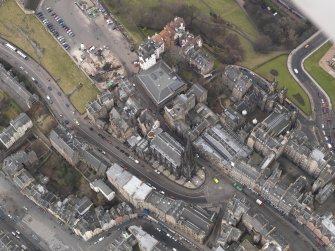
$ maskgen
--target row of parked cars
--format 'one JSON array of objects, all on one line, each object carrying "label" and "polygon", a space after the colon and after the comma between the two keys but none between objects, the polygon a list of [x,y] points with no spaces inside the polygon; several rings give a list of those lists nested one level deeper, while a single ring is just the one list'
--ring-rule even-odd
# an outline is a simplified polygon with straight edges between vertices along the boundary
[{"label": "row of parked cars", "polygon": [[69,36],[74,37],[75,35],[71,29],[65,24],[64,20],[60,17],[54,12],[51,15],[59,24]]},{"label": "row of parked cars", "polygon": [[60,43],[63,47],[64,49],[69,50],[70,48],[70,47],[62,36],[61,37],[59,33],[56,29],[50,22],[43,14],[44,13],[38,12],[36,15],[54,36]]}]

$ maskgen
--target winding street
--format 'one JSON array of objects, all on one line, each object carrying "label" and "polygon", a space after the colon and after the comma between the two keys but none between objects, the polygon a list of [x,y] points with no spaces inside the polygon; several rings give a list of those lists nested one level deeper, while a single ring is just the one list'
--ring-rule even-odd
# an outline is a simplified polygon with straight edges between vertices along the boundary
[{"label": "winding street", "polygon": [[[129,158],[125,153],[132,155],[130,151],[104,131],[90,130],[91,125],[81,115],[76,112],[73,114],[75,110],[56,82],[49,73],[30,57],[26,60],[20,57],[14,52],[9,50],[3,45],[6,41],[0,38],[0,57],[16,68],[23,67],[25,72],[29,78],[34,77],[39,84],[36,89],[47,105],[53,114],[61,123],[65,120],[71,121],[68,126],[73,127],[76,132],[92,144],[109,154],[120,164],[130,169],[133,174],[152,184],[158,189],[165,191],[167,196],[173,196],[178,199],[191,203],[201,204],[208,203],[205,193],[206,189],[210,191],[211,200],[222,204],[222,194],[225,190],[218,191],[206,185],[196,189],[188,189],[177,184],[155,173],[153,169],[145,163],[141,161],[137,164]],[[255,208],[261,213],[267,216],[268,219],[272,219],[286,240],[294,247],[303,247],[306,251],[316,247],[314,242],[307,237],[309,233],[301,229],[295,229],[291,227],[290,221],[286,219],[274,209],[270,211],[264,207],[258,207],[253,197],[247,199],[252,207]],[[231,186],[232,182],[228,177],[223,183]],[[53,103],[48,102],[47,95],[52,99]],[[75,120],[80,121],[80,126],[76,125]],[[106,139],[102,139],[99,134],[105,135]],[[300,238],[296,238],[295,232],[299,233]],[[214,170],[211,170],[212,173],[219,173]],[[63,114],[63,119],[58,115]],[[58,92],[62,93],[59,96]]]},{"label": "winding street", "polygon": [[[29,79],[32,77],[38,81],[40,87],[36,86],[36,89],[55,117],[62,123],[64,119],[70,121],[69,126],[73,127],[75,131],[87,141],[109,154],[121,165],[130,169],[133,174],[148,181],[158,189],[165,191],[167,195],[171,195],[188,202],[197,203],[207,203],[206,199],[204,195],[203,188],[195,189],[188,189],[177,184],[155,173],[152,167],[141,161],[138,165],[125,154],[133,155],[126,147],[117,141],[104,131],[98,131],[98,129],[90,130],[91,125],[79,114],[69,101],[67,97],[59,87],[57,83],[47,71],[31,58],[25,60],[13,51],[7,49],[7,48],[2,44],[8,42],[3,39],[0,39],[0,57],[16,68],[23,67]],[[46,96],[50,96],[53,103],[48,102]],[[75,125],[75,120],[79,120],[80,126]],[[102,139],[99,134],[105,135],[105,139]],[[58,115],[63,114],[63,119]],[[59,97],[58,92],[62,94]],[[107,142],[113,142],[111,144]],[[51,91],[49,90],[51,86]]]},{"label": "winding street", "polygon": [[335,122],[334,114],[332,111],[332,106],[330,98],[314,79],[310,75],[304,68],[303,64],[306,59],[328,41],[328,38],[320,32],[318,32],[312,36],[290,53],[287,64],[289,70],[291,74],[300,85],[307,93],[311,102],[312,110],[312,115],[308,118],[301,116],[299,118],[304,125],[316,126],[318,130],[318,137],[320,142],[326,142],[324,136],[327,136],[332,139],[331,142],[335,141],[334,133],[332,132]]}]

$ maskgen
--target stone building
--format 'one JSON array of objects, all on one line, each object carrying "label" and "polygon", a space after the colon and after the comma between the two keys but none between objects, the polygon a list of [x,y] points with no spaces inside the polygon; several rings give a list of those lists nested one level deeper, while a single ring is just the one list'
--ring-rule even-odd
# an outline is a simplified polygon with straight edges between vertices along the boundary
[{"label": "stone building", "polygon": [[278,99],[277,89],[277,82],[275,81],[271,83],[262,78],[249,70],[238,66],[230,65],[226,66],[224,74],[222,75],[223,81],[228,87],[232,92],[231,98],[234,103],[234,108],[240,112],[244,110],[248,112],[254,111],[257,107],[264,111],[271,112],[273,109],[277,99]]},{"label": "stone building", "polygon": [[326,166],[325,155],[321,150],[317,148],[317,146],[311,143],[303,132],[299,131],[295,131],[290,137],[288,142],[285,147],[284,153],[287,158],[297,165],[303,170],[313,177],[318,177],[321,172]]},{"label": "stone building", "polygon": [[114,96],[111,92],[107,91],[104,92],[97,96],[97,99],[102,106],[106,107],[107,111],[109,111],[114,105]]},{"label": "stone building", "polygon": [[186,95],[187,96],[191,96],[191,94],[194,94],[196,98],[196,103],[206,103],[207,99],[207,97],[208,91],[203,87],[199,84],[195,83],[187,90]]},{"label": "stone building", "polygon": [[335,189],[335,185],[333,183],[329,183],[319,190],[315,197],[316,201],[317,201],[321,204],[322,204],[334,193]]},{"label": "stone building", "polygon": [[101,106],[98,100],[94,100],[86,105],[86,113],[89,119],[94,123],[99,119],[106,119],[107,117],[107,109],[105,106]]},{"label": "stone building", "polygon": [[252,152],[252,150],[244,144],[232,130],[219,124],[218,124],[208,129],[199,137],[194,141],[194,145],[198,152],[206,159],[217,166],[225,169],[225,167],[227,172],[231,162],[237,159],[247,158]]},{"label": "stone building", "polygon": [[83,144],[84,143],[71,134],[63,127],[59,125],[59,126],[51,131],[49,135],[49,139],[51,143],[51,144],[63,157],[72,165],[76,165],[79,161],[79,151]]},{"label": "stone building", "polygon": [[157,60],[164,51],[164,43],[156,39],[155,40],[150,38],[146,41],[140,44],[139,49],[139,63],[142,70],[146,70],[156,64]]},{"label": "stone building", "polygon": [[162,132],[158,134],[151,140],[149,148],[152,156],[156,159],[162,164],[169,169],[170,173],[172,173],[176,178],[180,178],[181,174],[181,160],[184,150],[180,143],[173,139],[171,135],[166,132]]},{"label": "stone building", "polygon": [[223,81],[228,87],[232,92],[232,96],[236,101],[240,101],[244,95],[248,92],[252,85],[252,81],[248,76],[244,75],[237,66],[231,65],[225,67],[225,70],[222,76]]},{"label": "stone building", "polygon": [[20,113],[16,118],[9,122],[11,124],[0,133],[0,142],[8,149],[18,140],[25,134],[28,129],[32,128],[33,124],[31,120],[25,113]]},{"label": "stone building", "polygon": [[155,118],[151,111],[147,109],[143,109],[145,110],[142,110],[137,118],[138,125],[142,133],[142,134],[146,136],[148,133],[154,129],[158,128],[160,126],[160,122],[157,120]]},{"label": "stone building", "polygon": [[220,122],[227,127],[232,128],[230,129],[235,130],[241,127],[245,122],[245,118],[241,113],[237,112],[234,108],[230,107],[227,107],[223,112],[220,117]]},{"label": "stone building", "polygon": [[113,200],[115,196],[115,192],[101,179],[97,179],[99,180],[94,180],[94,181],[90,183],[90,187],[96,192],[101,192],[108,201],[109,201]]},{"label": "stone building", "polygon": [[37,163],[38,159],[35,152],[31,151],[27,153],[23,151],[19,151],[15,153],[6,157],[3,161],[2,165],[2,169],[4,173],[12,178],[16,176],[19,171],[25,168],[30,167]]},{"label": "stone building", "polygon": [[108,91],[107,91],[97,95],[97,99],[90,102],[86,105],[86,113],[89,119],[94,123],[98,123],[98,121],[104,120],[108,118],[108,112],[114,105],[114,98],[112,93]]},{"label": "stone building", "polygon": [[250,135],[247,141],[247,145],[252,148],[260,152],[265,156],[271,155],[275,154],[273,159],[279,158],[283,152],[286,145],[288,141],[288,133],[292,128],[294,122],[290,114],[284,111],[280,110],[272,112],[269,116],[260,123],[255,126]]},{"label": "stone building", "polygon": [[174,20],[167,24],[159,34],[156,34],[144,42],[140,44],[138,51],[139,51],[139,63],[142,70],[147,70],[154,65],[155,65],[161,54],[167,49],[174,45],[176,40],[181,34],[181,33],[185,31],[185,23],[183,19],[175,16]]},{"label": "stone building", "polygon": [[117,138],[118,139],[122,142],[124,142],[130,137],[134,134],[134,128],[130,122],[130,121],[125,119],[114,107],[110,112],[109,115],[109,122],[110,122],[108,126],[107,131],[113,135],[113,137]]},{"label": "stone building", "polygon": [[214,66],[214,60],[207,54],[204,51],[192,46],[193,47],[184,48],[182,49],[184,57],[188,62],[191,67],[197,72],[204,76],[205,75],[212,71]]},{"label": "stone building", "polygon": [[170,68],[163,60],[159,60],[155,65],[148,69],[143,71],[137,75],[138,80],[145,90],[152,101],[153,101],[154,105],[160,108],[170,101],[176,96],[182,92],[186,90],[187,86],[185,82],[177,75],[175,71]]},{"label": "stone building", "polygon": [[180,94],[180,95],[176,97],[172,104],[164,107],[164,118],[170,128],[175,131],[180,135],[183,135],[184,132],[189,129],[189,127],[186,123],[186,116],[190,110],[194,108],[195,104],[195,96],[194,94],[190,94],[189,96],[184,94]]},{"label": "stone building", "polygon": [[195,173],[196,169],[196,165],[193,147],[191,139],[187,139],[186,148],[185,146],[181,160],[181,175],[187,179],[185,180],[190,180],[193,176]]}]

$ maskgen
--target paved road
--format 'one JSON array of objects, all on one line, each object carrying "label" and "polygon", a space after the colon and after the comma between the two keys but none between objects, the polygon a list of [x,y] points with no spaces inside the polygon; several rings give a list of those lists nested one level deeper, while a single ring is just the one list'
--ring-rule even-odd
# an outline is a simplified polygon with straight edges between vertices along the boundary
[{"label": "paved road", "polygon": [[[303,67],[303,63],[305,59],[321,46],[327,42],[328,38],[321,33],[317,33],[297,48],[291,52],[288,62],[288,67],[292,75],[309,94],[313,111],[312,119],[315,124],[319,130],[317,136],[322,143],[323,141],[325,148],[330,141],[331,138],[331,143],[335,141],[335,136],[333,130],[335,123],[335,118],[334,113],[331,109],[331,104],[328,96],[318,85],[305,70]],[[303,122],[308,124],[309,122],[305,120]],[[295,68],[299,72],[297,73],[295,72]],[[308,46],[306,49],[306,44]]]},{"label": "paved road", "polygon": [[312,251],[317,250],[321,251],[326,249],[320,247],[316,242],[313,234],[307,229],[305,229],[296,222],[296,220],[291,217],[283,216],[275,209],[271,206],[264,203],[261,207],[254,201],[259,197],[246,188],[242,194],[246,195],[252,211],[262,213],[269,222],[269,223],[274,225],[279,231],[279,232],[290,245],[292,250],[297,250]]},{"label": "paved road", "polygon": [[[182,187],[160,175],[156,174],[152,167],[141,161],[138,165],[126,155],[123,153],[132,154],[128,149],[114,139],[107,133],[103,131],[98,131],[98,129],[90,130],[91,125],[78,113],[72,114],[75,110],[55,81],[52,78],[44,69],[31,59],[25,60],[21,58],[14,52],[9,50],[1,44],[5,41],[0,39],[0,56],[1,56],[12,65],[18,69],[21,65],[29,77],[34,77],[37,81],[39,85],[35,87],[45,101],[56,118],[60,121],[66,120],[70,121],[69,126],[71,126],[88,141],[93,144],[102,149],[112,156],[120,164],[131,169],[133,174],[148,181],[154,185],[157,189],[164,190],[167,194],[186,201],[196,203],[207,203],[204,193],[203,188],[193,190]],[[50,97],[53,103],[52,104],[46,99],[46,95]],[[103,134],[107,138],[103,140],[99,135],[99,133]],[[75,121],[76,120],[80,121],[80,126],[76,126]],[[108,144],[109,140],[113,144]],[[121,148],[124,152],[120,152]],[[50,86],[51,90],[48,89]]]},{"label": "paved road", "polygon": [[[45,70],[41,68],[38,64],[30,59],[26,61],[20,58],[14,53],[8,50],[0,44],[0,54],[11,64],[16,67],[23,66],[28,73],[29,76],[33,76],[38,82],[42,84],[42,88],[37,88],[42,98],[45,98],[47,94],[53,99],[53,104],[48,104],[51,110],[57,118],[61,120],[58,114],[62,113],[67,120],[71,121],[71,124],[80,135],[84,136],[86,140],[104,150],[122,165],[131,169],[134,174],[150,182],[159,189],[164,190],[167,195],[171,195],[177,198],[193,203],[206,203],[209,197],[211,202],[220,202],[227,199],[224,194],[225,190],[228,186],[216,186],[211,183],[211,187],[206,186],[206,190],[191,190],[183,188],[155,173],[152,168],[143,163],[137,164],[131,160],[123,153],[119,149],[129,153],[128,149],[125,149],[122,144],[110,138],[108,134],[104,132],[99,132],[106,136],[108,140],[113,142],[113,145],[108,143],[98,135],[97,128],[92,131],[89,129],[91,125],[78,114],[72,114],[73,108],[64,95],[58,96],[57,91],[61,92],[57,84]],[[295,236],[294,230],[290,228],[287,221],[275,210],[269,214],[261,208],[259,212],[263,213],[271,219],[276,219],[274,223],[281,230],[283,230],[286,236]],[[306,238],[303,232],[298,232],[302,238],[298,238],[294,243],[303,247],[307,245],[304,244]],[[80,126],[76,126],[73,122],[76,118],[80,122]],[[252,206],[257,207],[256,203],[251,200]],[[47,90],[47,86],[52,87],[52,91]],[[64,105],[69,103],[69,109]],[[212,169],[212,173],[219,173]],[[225,178],[223,184],[227,183]],[[224,177],[220,177],[221,182]],[[234,181],[230,181],[227,185]]]},{"label": "paved road", "polygon": [[[1,209],[0,210],[0,228],[1,230],[6,232],[11,235],[11,241],[13,245],[17,245],[19,246],[23,245],[27,247],[29,250],[33,250],[35,251],[39,250],[43,250],[38,243],[32,241],[19,231],[21,233],[19,234],[16,233],[19,229],[14,227],[16,225],[16,221],[8,217],[6,213]],[[11,234],[15,233],[15,237]]]},{"label": "paved road", "polygon": [[[88,244],[79,238],[69,234],[69,230],[64,227],[57,224],[56,219],[49,214],[43,211],[32,202],[32,201],[22,194],[19,191],[14,185],[5,178],[2,172],[0,172],[0,194],[2,210],[6,215],[10,214],[16,220],[10,223],[10,224],[21,232],[23,240],[28,244],[33,243],[41,250],[54,250],[55,246],[63,247],[62,251],[78,250],[79,251],[94,250],[88,248]],[[28,249],[34,251],[38,249]],[[22,207],[25,206],[26,210]]]}]

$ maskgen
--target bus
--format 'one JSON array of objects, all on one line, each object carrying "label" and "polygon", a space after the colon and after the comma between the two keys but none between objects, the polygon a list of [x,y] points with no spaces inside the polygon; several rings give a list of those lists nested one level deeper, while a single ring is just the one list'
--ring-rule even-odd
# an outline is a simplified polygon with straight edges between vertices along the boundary
[{"label": "bus", "polygon": [[13,51],[17,51],[17,48],[12,45],[8,43],[6,43],[5,46]]},{"label": "bus", "polygon": [[296,110],[296,106],[292,103],[292,101],[287,98],[285,98],[285,101],[289,106],[292,110]]},{"label": "bus", "polygon": [[19,55],[26,60],[28,58],[24,53],[19,50],[16,51],[18,55]]}]

